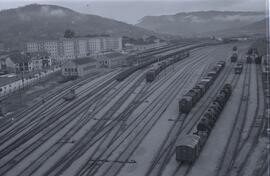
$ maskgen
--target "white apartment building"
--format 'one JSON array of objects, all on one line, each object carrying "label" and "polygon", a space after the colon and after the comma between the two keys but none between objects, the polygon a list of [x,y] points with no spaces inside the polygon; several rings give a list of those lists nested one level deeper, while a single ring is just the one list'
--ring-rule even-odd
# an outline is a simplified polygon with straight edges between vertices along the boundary
[{"label": "white apartment building", "polygon": [[48,41],[44,41],[28,42],[26,45],[26,51],[30,53],[33,52],[46,52],[50,53],[51,57],[56,60],[61,61],[74,59],[77,57],[79,58],[97,54],[101,52],[110,51],[121,51],[122,49],[122,38],[120,37],[96,37],[92,38],[88,37],[85,37],[81,38],[76,38],[64,39]]}]

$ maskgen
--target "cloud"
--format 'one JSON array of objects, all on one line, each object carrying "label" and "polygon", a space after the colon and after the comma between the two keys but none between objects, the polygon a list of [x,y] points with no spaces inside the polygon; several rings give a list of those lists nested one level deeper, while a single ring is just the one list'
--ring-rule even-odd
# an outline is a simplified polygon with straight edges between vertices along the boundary
[{"label": "cloud", "polygon": [[45,16],[49,16],[62,17],[66,15],[64,11],[60,9],[52,9],[48,6],[43,6],[41,9],[41,14]]}]

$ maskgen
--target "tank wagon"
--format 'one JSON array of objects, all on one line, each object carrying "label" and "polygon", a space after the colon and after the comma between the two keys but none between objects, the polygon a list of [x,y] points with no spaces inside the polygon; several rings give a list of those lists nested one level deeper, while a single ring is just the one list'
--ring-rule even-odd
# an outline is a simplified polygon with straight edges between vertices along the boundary
[{"label": "tank wagon", "polygon": [[238,63],[237,64],[234,68],[235,72],[235,74],[241,74],[243,69],[243,63],[240,62]]},{"label": "tank wagon", "polygon": [[209,135],[220,115],[227,102],[230,97],[232,92],[232,88],[230,84],[225,84],[213,101],[211,102],[210,106],[204,113],[200,119],[193,134],[185,136],[176,143],[175,154],[176,152],[176,161],[180,162],[184,162],[191,163],[195,162],[201,151],[203,147],[206,142]]},{"label": "tank wagon", "polygon": [[238,57],[237,53],[233,53],[231,57],[231,62],[237,62]]},{"label": "tank wagon", "polygon": [[179,105],[179,113],[189,113],[191,110],[200,99],[205,93],[213,83],[221,71],[225,66],[225,62],[224,61],[220,61],[216,63],[216,64],[211,70],[207,72],[207,76],[203,77],[199,82],[180,99],[178,103]]},{"label": "tank wagon", "polygon": [[76,98],[76,96],[75,89],[71,89],[69,93],[62,98],[67,101],[71,101]]},{"label": "tank wagon", "polygon": [[161,61],[156,63],[152,65],[151,69],[147,72],[145,76],[146,80],[146,82],[150,82],[154,81],[156,77],[157,77],[160,72],[169,66],[189,56],[189,52],[185,52],[185,53],[180,56],[182,57],[173,57],[169,58],[166,60]]},{"label": "tank wagon", "polygon": [[233,49],[233,51],[237,51],[237,46],[234,46]]}]

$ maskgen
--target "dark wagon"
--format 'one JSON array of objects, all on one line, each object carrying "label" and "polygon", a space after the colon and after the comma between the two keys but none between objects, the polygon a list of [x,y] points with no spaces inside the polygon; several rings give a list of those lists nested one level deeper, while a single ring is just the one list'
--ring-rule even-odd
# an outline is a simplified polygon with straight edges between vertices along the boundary
[{"label": "dark wagon", "polygon": [[193,163],[199,155],[200,151],[200,137],[197,135],[188,135],[178,141],[176,145],[176,160],[179,162],[184,162]]},{"label": "dark wagon", "polygon": [[191,110],[193,106],[192,97],[188,96],[184,96],[179,102],[179,112],[186,113],[190,112],[190,110]]}]

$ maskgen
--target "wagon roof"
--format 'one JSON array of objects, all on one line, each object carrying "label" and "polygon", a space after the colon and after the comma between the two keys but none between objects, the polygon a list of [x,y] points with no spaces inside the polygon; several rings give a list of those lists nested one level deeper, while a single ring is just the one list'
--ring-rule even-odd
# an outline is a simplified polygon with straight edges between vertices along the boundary
[{"label": "wagon roof", "polygon": [[198,145],[200,138],[199,136],[195,135],[188,135],[178,141],[177,144],[177,146],[188,146],[192,148],[196,147],[196,145]]},{"label": "wagon roof", "polygon": [[181,101],[182,100],[191,101],[192,99],[192,97],[187,95],[185,95],[179,100]]}]

